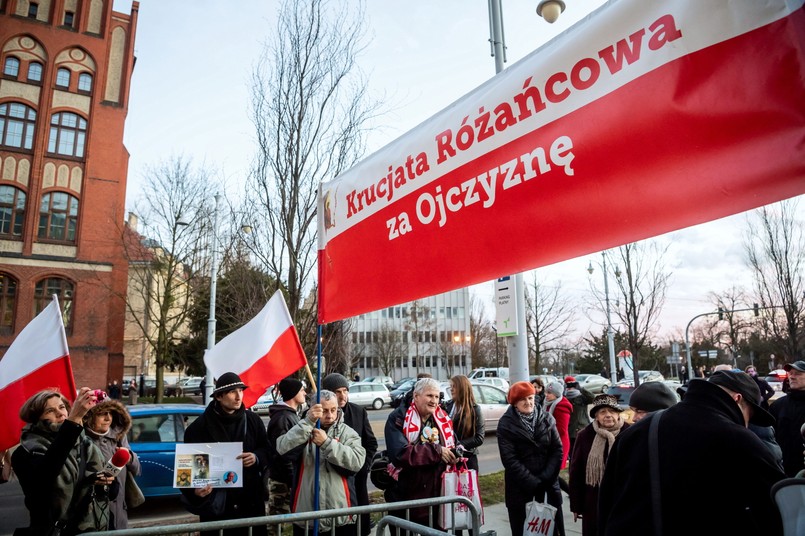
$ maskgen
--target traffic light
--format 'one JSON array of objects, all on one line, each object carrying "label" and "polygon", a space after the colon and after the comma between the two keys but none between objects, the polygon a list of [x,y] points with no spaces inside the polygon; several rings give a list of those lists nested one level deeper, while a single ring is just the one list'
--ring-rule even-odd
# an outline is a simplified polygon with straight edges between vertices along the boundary
[{"label": "traffic light", "polygon": [[718,316],[719,320],[723,320],[724,318],[724,310],[722,307],[718,307]]},{"label": "traffic light", "polygon": [[759,304],[755,303],[753,306],[754,313],[755,317],[758,317],[759,315]]}]

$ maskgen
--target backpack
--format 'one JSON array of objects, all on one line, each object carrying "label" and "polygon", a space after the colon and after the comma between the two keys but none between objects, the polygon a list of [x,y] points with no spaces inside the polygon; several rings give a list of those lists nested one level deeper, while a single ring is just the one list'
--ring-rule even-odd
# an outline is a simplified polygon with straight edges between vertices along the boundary
[{"label": "backpack", "polygon": [[381,490],[387,490],[394,489],[397,484],[397,480],[390,475],[388,470],[390,463],[387,450],[383,450],[375,453],[369,468],[369,473],[370,479],[374,486]]}]

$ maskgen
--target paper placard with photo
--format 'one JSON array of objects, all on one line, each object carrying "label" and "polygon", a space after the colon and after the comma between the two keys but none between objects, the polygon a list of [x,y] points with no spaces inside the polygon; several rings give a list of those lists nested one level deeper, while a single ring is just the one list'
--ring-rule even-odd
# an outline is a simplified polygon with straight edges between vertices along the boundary
[{"label": "paper placard with photo", "polygon": [[173,488],[199,488],[208,485],[215,487],[242,487],[243,464],[241,459],[236,458],[243,452],[243,444],[239,442],[228,442],[224,443],[188,443],[176,445],[174,471],[174,479]]}]

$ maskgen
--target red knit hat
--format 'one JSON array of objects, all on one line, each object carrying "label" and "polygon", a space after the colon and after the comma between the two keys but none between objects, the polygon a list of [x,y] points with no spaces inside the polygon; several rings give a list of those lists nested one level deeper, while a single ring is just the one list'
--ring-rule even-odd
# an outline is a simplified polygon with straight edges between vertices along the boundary
[{"label": "red knit hat", "polygon": [[510,388],[508,394],[508,402],[512,405],[516,404],[519,401],[527,397],[535,394],[535,389],[533,385],[526,381],[520,381],[513,384]]},{"label": "red knit hat", "polygon": [[564,381],[567,384],[572,382],[576,382],[576,381],[575,377],[568,375],[569,376],[565,376]]}]

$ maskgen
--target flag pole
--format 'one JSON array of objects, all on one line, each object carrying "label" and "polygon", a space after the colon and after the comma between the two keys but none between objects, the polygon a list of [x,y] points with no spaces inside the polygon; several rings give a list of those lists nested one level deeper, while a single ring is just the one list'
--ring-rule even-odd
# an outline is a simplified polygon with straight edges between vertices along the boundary
[{"label": "flag pole", "polygon": [[67,355],[68,361],[68,379],[70,390],[69,394],[65,396],[70,400],[75,401],[77,397],[77,389],[72,368],[71,361],[69,357],[69,348],[66,336],[66,331],[64,325],[57,293],[52,295],[52,302],[54,302],[58,313],[60,329],[60,334],[63,346],[63,349]]},{"label": "flag pole", "polygon": [[[322,325],[318,323],[317,332],[317,376],[315,384],[316,386],[316,402],[320,404],[320,390],[321,374],[322,352]],[[319,511],[320,465],[320,449],[317,445],[315,454],[314,495],[314,511]],[[319,530],[319,522],[318,518],[314,520],[313,535],[318,536]],[[317,429],[321,427],[320,419],[316,424]],[[305,365],[309,374],[309,365]]]}]

